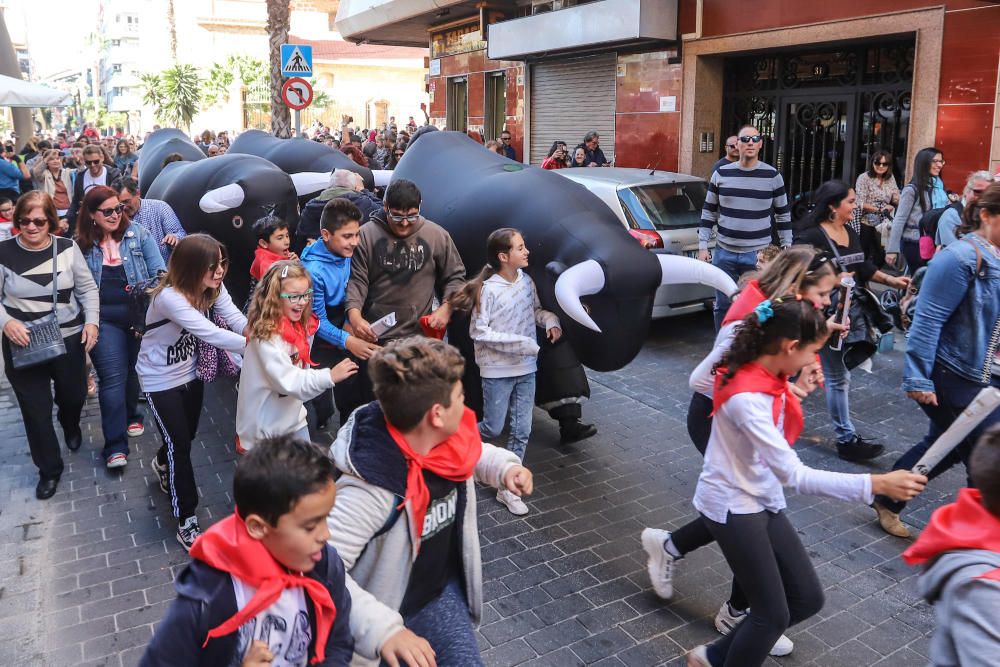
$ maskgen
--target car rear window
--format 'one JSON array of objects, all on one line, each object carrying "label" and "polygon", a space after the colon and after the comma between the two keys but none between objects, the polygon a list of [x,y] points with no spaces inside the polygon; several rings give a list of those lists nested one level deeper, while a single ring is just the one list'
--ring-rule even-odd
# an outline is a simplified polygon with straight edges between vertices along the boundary
[{"label": "car rear window", "polygon": [[630,217],[640,228],[662,230],[698,227],[707,189],[706,182],[695,181],[685,183],[663,183],[629,187],[620,189],[619,196]]}]

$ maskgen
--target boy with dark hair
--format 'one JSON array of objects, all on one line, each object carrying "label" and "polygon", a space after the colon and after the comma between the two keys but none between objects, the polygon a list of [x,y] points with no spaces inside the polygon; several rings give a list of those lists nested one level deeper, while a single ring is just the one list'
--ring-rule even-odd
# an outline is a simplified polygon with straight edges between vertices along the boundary
[{"label": "boy with dark hair", "polygon": [[482,665],[472,626],[479,621],[483,596],[475,481],[496,488],[504,488],[519,496],[532,493],[532,475],[511,452],[480,441],[475,414],[464,406],[462,384],[465,360],[455,348],[438,339],[412,337],[390,342],[372,357],[369,367],[377,401],[355,410],[331,447],[331,456],[343,474],[338,481],[338,501],[328,520],[338,530],[329,539],[341,555],[348,570],[347,584],[354,602],[352,628],[356,644],[354,665],[377,665],[380,658],[392,667],[403,665]]},{"label": "boy with dark hair", "polygon": [[936,629],[930,645],[930,663],[935,667],[985,667],[996,664],[1000,651],[1000,501],[1000,427],[995,427],[984,434],[973,450],[968,465],[973,487],[960,490],[956,502],[942,507],[934,512],[928,525],[916,541],[902,556],[909,565],[927,565],[918,580],[919,593],[934,606]]},{"label": "boy with dark hair", "polygon": [[[302,254],[302,262],[313,280],[312,309],[319,323],[311,352],[312,359],[323,368],[332,367],[351,354],[360,362],[369,359],[379,346],[346,332],[344,306],[346,288],[351,271],[352,257],[358,243],[361,212],[352,202],[342,198],[332,198],[325,204],[320,217],[320,239],[305,248]],[[346,422],[350,412],[363,402],[360,396],[360,383],[355,375],[336,385],[333,390],[327,390],[308,403],[317,429],[323,429],[333,414],[334,400],[340,415],[340,425]]]},{"label": "boy with dark hair", "polygon": [[190,552],[193,560],[179,575],[175,585],[178,595],[160,624],[140,663],[144,667],[175,665],[211,667],[281,665],[301,667],[308,665],[348,666],[354,649],[350,629],[351,599],[345,587],[345,570],[337,552],[326,543],[330,533],[325,519],[335,503],[334,467],[320,448],[289,436],[265,439],[238,461],[234,478],[235,513],[213,525],[197,539]]},{"label": "boy with dark hair", "polygon": [[270,214],[257,220],[252,226],[257,239],[257,247],[255,251],[255,257],[250,269],[250,274],[255,283],[260,281],[272,264],[277,261],[289,259],[297,259],[297,255],[290,251],[291,242],[288,225],[285,220],[274,215]]}]

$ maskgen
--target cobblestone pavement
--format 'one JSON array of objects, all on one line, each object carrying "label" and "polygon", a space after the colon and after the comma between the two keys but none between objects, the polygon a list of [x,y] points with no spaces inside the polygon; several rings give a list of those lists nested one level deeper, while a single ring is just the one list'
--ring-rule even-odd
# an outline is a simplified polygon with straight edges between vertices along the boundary
[{"label": "cobblestone pavement", "polygon": [[[679,564],[673,601],[661,603],[650,590],[638,534],[645,525],[677,527],[693,516],[690,500],[702,460],[686,436],[687,375],[711,345],[711,317],[700,315],[655,323],[645,349],[628,368],[612,373],[590,373],[593,395],[584,412],[601,430],[596,438],[567,447],[557,445],[558,428],[538,411],[526,461],[537,479],[530,514],[518,519],[502,509],[484,489],[479,496],[486,603],[478,637],[487,666],[681,665],[683,651],[717,636],[710,620],[729,590],[729,571],[716,547],[696,551]],[[67,468],[56,496],[46,503],[34,500],[35,475],[12,393],[5,384],[0,398],[0,665],[135,665],[174,594],[171,580],[188,559],[174,539],[174,523],[148,464],[160,440],[152,428],[132,442],[130,462],[124,474],[106,472],[99,457],[101,435],[96,400],[86,405],[83,449],[65,454]],[[812,497],[791,497],[789,515],[813,559],[828,594],[824,611],[789,632],[796,645],[792,655],[769,664],[838,667],[925,665],[932,610],[915,596],[915,575],[898,557],[909,542],[884,535],[867,507]],[[921,437],[926,419],[898,390],[902,362],[899,350],[875,360],[875,374],[856,373],[851,405],[861,434],[881,439],[897,454]],[[235,404],[231,385],[209,390],[193,458],[201,493],[199,513],[204,527],[231,511],[232,440]],[[811,397],[806,406],[806,431],[798,452],[809,465],[861,473],[869,468],[839,461],[826,440],[832,435],[821,397]],[[917,528],[923,525],[934,507],[951,497],[965,476],[954,470],[936,481],[903,517]],[[889,467],[896,454],[878,460],[879,470]]]}]

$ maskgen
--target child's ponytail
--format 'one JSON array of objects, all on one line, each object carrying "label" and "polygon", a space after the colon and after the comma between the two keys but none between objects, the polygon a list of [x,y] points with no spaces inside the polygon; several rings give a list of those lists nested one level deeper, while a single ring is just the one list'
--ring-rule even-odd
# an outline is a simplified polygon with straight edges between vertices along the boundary
[{"label": "child's ponytail", "polygon": [[797,340],[800,346],[809,344],[828,336],[826,321],[821,311],[808,301],[790,295],[761,302],[737,329],[730,349],[714,368],[714,372],[724,372],[723,384],[733,377],[739,368],[763,355],[777,353],[782,339]]},{"label": "child's ponytail", "polygon": [[448,302],[456,312],[477,312],[480,304],[480,296],[484,282],[500,271],[501,265],[499,254],[508,254],[513,247],[513,240],[515,235],[521,235],[518,230],[511,228],[500,228],[491,233],[487,242],[487,251],[488,261],[475,278],[468,281],[458,290],[449,297]]}]

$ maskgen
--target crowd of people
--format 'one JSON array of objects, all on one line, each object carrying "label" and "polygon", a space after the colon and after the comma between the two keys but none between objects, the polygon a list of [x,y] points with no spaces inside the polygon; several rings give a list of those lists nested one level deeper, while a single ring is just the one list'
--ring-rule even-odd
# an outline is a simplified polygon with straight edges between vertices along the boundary
[{"label": "crowd of people", "polygon": [[[35,162],[6,155],[0,215],[9,215],[9,238],[0,242],[0,322],[5,371],[21,410],[42,501],[56,495],[64,466],[52,405],[69,451],[84,444],[79,420],[87,395],[88,362],[96,369],[105,466],[120,472],[129,465],[129,438],[144,434],[146,411],[162,443],[150,464],[177,524],[176,539],[193,557],[177,579],[178,594],[142,658],[143,665],[482,665],[473,629],[482,605],[476,482],[496,489],[496,501],[514,515],[527,515],[534,477],[523,464],[530,435],[540,343],[561,344],[559,315],[544,309],[527,271],[531,254],[520,230],[502,227],[483,239],[488,264],[470,278],[448,231],[422,216],[418,185],[398,178],[377,199],[353,171],[335,170],[328,187],[304,207],[294,236],[285,221],[267,214],[253,224],[258,246],[249,270],[254,285],[248,304],[235,304],[223,281],[236,264],[224,244],[205,234],[187,234],[167,204],[141,196],[134,145],[125,140],[81,145],[35,145]],[[1000,549],[1000,411],[994,411],[925,476],[910,469],[985,386],[1000,387],[1000,187],[986,171],[971,174],[962,197],[951,201],[941,182],[942,153],[933,147],[918,152],[911,182],[897,189],[889,153],[876,152],[855,187],[831,180],[812,193],[813,209],[794,222],[780,173],[757,158],[765,137],[748,125],[727,143],[727,156],[713,168],[699,232],[700,255],[741,283],[737,295],[716,299],[717,338],[708,356],[692,371],[688,434],[705,461],[692,499],[699,516],[676,530],[648,528],[640,535],[654,592],[670,600],[676,570],[686,554],[716,541],[733,573],[731,592],[714,619],[722,639],[690,651],[688,666],[757,665],[795,649],[785,630],[823,609],[823,590],[786,509],[783,487],[870,505],[884,531],[901,537],[909,534],[899,515],[928,482],[960,462],[970,477],[957,502],[939,510],[905,558],[929,565],[924,581],[960,574],[958,583],[921,585],[940,612],[962,603],[976,613],[941,613],[932,649],[934,664],[975,664],[965,656],[995,655]],[[882,303],[863,289],[871,282],[909,294],[914,303],[901,387],[929,417],[928,433],[884,473],[835,473],[804,466],[792,447],[805,427],[801,400],[823,388],[840,458],[857,463],[882,456],[884,446],[858,435],[849,415],[850,370],[870,361],[883,334]],[[191,448],[197,436],[206,382],[236,376],[234,513],[202,532]],[[358,164],[390,169],[414,122],[358,134],[345,116],[339,137],[317,123],[312,140],[336,143]],[[572,152],[556,141],[544,167],[609,166],[594,131]],[[471,364],[478,366],[483,395],[482,418],[466,405],[462,377]],[[443,339],[456,323],[467,328],[473,348],[466,357]],[[197,139],[207,157],[226,152],[228,136],[206,132]],[[341,427],[332,442],[315,445],[336,413]],[[509,156],[509,131],[494,149]],[[857,285],[844,318],[845,288]]]}]

